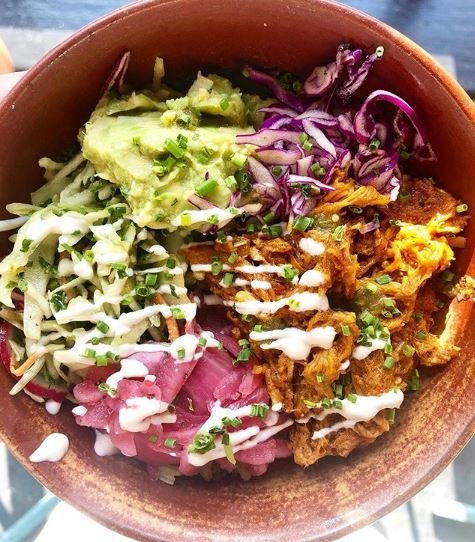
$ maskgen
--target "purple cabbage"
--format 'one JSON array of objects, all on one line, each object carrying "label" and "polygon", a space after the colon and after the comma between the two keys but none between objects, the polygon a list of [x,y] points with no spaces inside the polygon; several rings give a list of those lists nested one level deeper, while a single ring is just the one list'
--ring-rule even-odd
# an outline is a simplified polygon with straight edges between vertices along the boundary
[{"label": "purple cabbage", "polygon": [[[323,192],[334,190],[332,184],[337,170],[346,170],[360,184],[373,186],[382,193],[389,195],[391,201],[397,197],[401,176],[401,154],[409,152],[412,161],[419,162],[436,159],[420,118],[409,104],[391,92],[380,90],[371,93],[361,105],[345,105],[353,97],[383,53],[382,46],[366,57],[360,49],[352,50],[345,45],[337,49],[336,60],[325,65],[316,67],[304,82],[302,92],[296,93],[283,89],[276,77],[247,67],[246,72],[249,78],[270,88],[279,102],[262,108],[265,118],[256,134],[244,134],[237,137],[237,143],[256,145],[255,156],[248,160],[248,169],[253,181],[253,188],[265,203],[262,211],[271,210],[283,220],[292,215],[302,215],[313,209],[321,196],[305,189],[303,185],[319,188]],[[369,222],[363,229],[371,231],[379,226]],[[389,106],[380,107],[385,102],[396,108],[394,113]]]},{"label": "purple cabbage", "polygon": [[113,87],[116,87],[119,93],[124,93],[124,85],[125,75],[127,71],[130,59],[130,51],[124,52],[115,65],[111,73],[107,79],[101,92],[101,99],[107,96]]},{"label": "purple cabbage", "polygon": [[249,66],[246,66],[243,71],[244,75],[250,79],[271,89],[277,99],[282,103],[287,105],[294,110],[300,112],[304,111],[306,108],[305,100],[299,98],[293,93],[282,88],[277,79],[267,73],[259,71]]}]

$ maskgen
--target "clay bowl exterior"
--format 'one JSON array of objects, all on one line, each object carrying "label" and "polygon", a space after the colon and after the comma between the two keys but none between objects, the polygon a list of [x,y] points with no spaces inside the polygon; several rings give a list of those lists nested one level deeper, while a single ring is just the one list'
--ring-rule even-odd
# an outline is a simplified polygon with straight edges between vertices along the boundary
[{"label": "clay bowl exterior", "polygon": [[[122,457],[98,458],[93,453],[93,432],[74,425],[68,407],[55,418],[25,396],[9,397],[12,380],[0,369],[0,435],[23,465],[53,492],[107,526],[140,540],[228,540],[276,541],[331,540],[379,518],[419,491],[453,459],[472,435],[475,424],[475,333],[473,305],[462,304],[449,308],[449,331],[462,349],[458,358],[445,368],[425,375],[422,390],[406,399],[392,431],[364,450],[355,452],[349,459],[327,458],[316,467],[304,470],[287,461],[271,467],[268,474],[247,483],[231,478],[210,484],[197,479],[182,479],[173,487],[150,480],[144,468],[136,461]],[[333,58],[337,44],[348,41],[371,50],[382,44],[385,48],[385,60],[377,65],[367,89],[384,88],[399,93],[421,113],[439,158],[436,174],[441,185],[475,209],[475,112],[469,97],[423,50],[396,31],[359,12],[329,1],[277,0],[164,0],[135,4],[118,11],[80,31],[41,60],[0,105],[0,207],[11,201],[27,201],[29,192],[42,183],[37,161],[41,156],[56,156],[75,139],[78,128],[88,118],[112,65],[124,49],[131,49],[132,56],[128,80],[139,88],[149,80],[155,56],[165,57],[168,77],[176,78],[202,67],[238,67],[244,60],[259,66],[273,67],[304,74],[320,62]],[[56,464],[30,464],[27,458],[44,437],[55,430],[70,436],[71,448],[63,461]],[[474,272],[475,222],[468,227],[468,246],[459,254],[458,270]],[[2,251],[8,247],[4,237]]]}]

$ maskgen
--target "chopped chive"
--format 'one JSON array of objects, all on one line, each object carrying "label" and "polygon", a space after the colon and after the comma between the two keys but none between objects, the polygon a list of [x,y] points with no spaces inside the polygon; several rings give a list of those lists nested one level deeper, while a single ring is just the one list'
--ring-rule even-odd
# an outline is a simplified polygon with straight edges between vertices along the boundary
[{"label": "chopped chive", "polygon": [[415,348],[410,345],[406,343],[403,347],[402,350],[403,355],[407,357],[412,357],[415,351]]},{"label": "chopped chive", "polygon": [[248,346],[247,348],[243,348],[239,353],[235,361],[235,365],[237,365],[243,362],[245,362],[249,360],[251,356],[252,352],[250,348]]},{"label": "chopped chive", "polygon": [[108,366],[108,357],[105,355],[99,355],[97,356],[96,357],[96,365],[100,367]]},{"label": "chopped chive", "polygon": [[111,351],[107,351],[106,353],[106,357],[111,360],[118,361],[120,360],[120,356]]},{"label": "chopped chive", "polygon": [[175,448],[177,442],[175,438],[166,438],[164,442],[164,446],[167,448],[171,449]]},{"label": "chopped chive", "polygon": [[231,425],[236,428],[241,426],[242,424],[242,422],[240,418],[238,417],[234,417],[236,418],[231,419]]},{"label": "chopped chive", "polygon": [[335,399],[334,401],[333,399],[333,404],[334,408],[339,409],[343,409],[343,404],[341,400],[339,399]]},{"label": "chopped chive", "polygon": [[274,224],[269,227],[269,232],[271,236],[271,237],[275,238],[281,236],[282,236],[283,231],[281,225],[279,224]]},{"label": "chopped chive", "polygon": [[148,286],[152,286],[152,287],[156,285],[158,278],[159,277],[155,274],[147,274],[145,278],[145,285]]},{"label": "chopped chive", "polygon": [[372,139],[368,146],[369,150],[371,151],[375,151],[380,148],[381,143],[379,139],[373,138],[375,139]]},{"label": "chopped chive", "polygon": [[346,398],[353,404],[357,402],[357,395],[356,395],[352,393],[348,394]]},{"label": "chopped chive", "polygon": [[408,192],[400,192],[398,195],[398,201],[404,202],[410,199],[411,198],[411,194]]},{"label": "chopped chive", "polygon": [[290,266],[284,266],[283,269],[283,275],[286,280],[291,281],[292,281],[297,274],[297,271],[293,268]]},{"label": "chopped chive", "polygon": [[418,391],[420,388],[420,378],[418,370],[416,369],[414,373],[411,377],[408,382],[408,388],[412,391]]},{"label": "chopped chive", "polygon": [[294,309],[298,309],[300,306],[300,301],[296,300],[298,299],[291,298],[288,303],[289,307]]},{"label": "chopped chive", "polygon": [[211,265],[211,271],[214,276],[218,275],[222,272],[223,268],[223,264],[222,262],[218,260],[219,261],[213,261]]},{"label": "chopped chive", "polygon": [[228,189],[233,192],[237,189],[238,184],[236,178],[233,176],[228,176],[224,181],[225,184]]},{"label": "chopped chive", "polygon": [[395,407],[387,410],[387,419],[390,425],[393,425],[395,421],[396,411]]},{"label": "chopped chive", "polygon": [[172,317],[178,320],[184,320],[185,318],[185,314],[182,309],[181,309],[177,307],[171,307],[171,311]]},{"label": "chopped chive", "polygon": [[84,353],[85,357],[91,358],[95,358],[96,356],[96,351],[92,349],[88,348],[87,348]]},{"label": "chopped chive", "polygon": [[226,234],[222,231],[219,231],[216,236],[216,241],[218,242],[223,243],[225,242],[227,238]]},{"label": "chopped chive", "polygon": [[252,404],[251,406],[251,410],[250,414],[253,418],[254,417],[264,418],[269,410],[268,406],[264,404]]},{"label": "chopped chive", "polygon": [[316,376],[316,379],[317,383],[321,384],[325,382],[326,376],[326,375],[322,373],[318,373]]},{"label": "chopped chive", "polygon": [[388,284],[392,282],[392,278],[389,275],[385,274],[380,276],[375,279],[378,284],[380,285],[384,285]]},{"label": "chopped chive", "polygon": [[345,234],[346,230],[346,225],[341,225],[337,226],[332,234],[332,238],[337,241],[341,241],[343,238]]},{"label": "chopped chive", "polygon": [[163,277],[165,281],[169,282],[173,280],[173,274],[168,271],[166,271],[163,273]]},{"label": "chopped chive", "polygon": [[188,453],[194,453],[203,454],[217,447],[214,442],[215,440],[215,435],[208,433],[197,433],[193,439],[192,443],[188,447]]},{"label": "chopped chive", "polygon": [[30,239],[23,239],[22,243],[22,247],[20,250],[20,251],[25,253],[28,252],[29,249],[34,240]]},{"label": "chopped chive", "polygon": [[272,168],[272,172],[275,177],[279,177],[282,174],[283,170],[280,166],[275,166]]},{"label": "chopped chive", "polygon": [[186,356],[186,351],[184,347],[181,347],[177,349],[176,354],[177,352],[178,359],[184,359]]},{"label": "chopped chive", "polygon": [[395,301],[391,298],[383,298],[383,305],[387,308],[394,308],[395,306]]},{"label": "chopped chive", "polygon": [[427,332],[423,330],[419,330],[416,335],[416,338],[420,340],[425,340],[427,338],[428,334]]},{"label": "chopped chive", "polygon": [[319,404],[313,401],[304,399],[303,401],[305,405],[309,408],[316,408],[318,405]]},{"label": "chopped chive", "polygon": [[313,148],[313,144],[308,140],[306,140],[302,145],[304,151],[308,152]]},{"label": "chopped chive", "polygon": [[328,398],[323,398],[321,401],[321,406],[324,408],[331,408],[331,407],[333,403],[332,399]]},{"label": "chopped chive", "polygon": [[234,281],[234,274],[232,273],[226,272],[223,279],[223,284],[228,287],[231,286]]},{"label": "chopped chive", "polygon": [[239,257],[237,253],[236,252],[232,252],[229,256],[228,258],[228,262],[232,265],[235,264]]},{"label": "chopped chive", "polygon": [[275,214],[271,211],[270,211],[264,215],[263,218],[263,219],[266,224],[268,224],[272,223],[275,219]]},{"label": "chopped chive", "polygon": [[224,111],[226,111],[229,107],[230,104],[229,99],[228,97],[223,97],[220,102],[220,108]]},{"label": "chopped chive", "polygon": [[97,324],[97,328],[101,333],[106,334],[109,330],[110,329],[109,325],[105,322],[101,320]]},{"label": "chopped chive", "polygon": [[310,217],[304,216],[298,216],[294,222],[293,227],[295,229],[298,231],[303,232],[313,225],[314,220]]},{"label": "chopped chive", "polygon": [[263,330],[263,326],[260,324],[258,324],[254,326],[253,331],[258,332],[262,332]]},{"label": "chopped chive", "polygon": [[326,171],[325,168],[322,167],[318,161],[310,166],[311,171],[317,176],[321,176],[325,175]]},{"label": "chopped chive", "polygon": [[174,269],[176,266],[176,260],[173,258],[168,258],[166,263],[166,267],[169,269]]},{"label": "chopped chive", "polygon": [[196,157],[197,161],[201,164],[204,165],[208,163],[211,157],[211,153],[209,149],[205,147],[204,147],[197,152]]},{"label": "chopped chive", "polygon": [[239,345],[242,346],[246,346],[250,344],[248,339],[240,339],[238,342]]},{"label": "chopped chive", "polygon": [[133,298],[132,296],[128,296],[121,300],[120,304],[123,306],[130,306],[133,302]]},{"label": "chopped chive", "polygon": [[119,278],[126,278],[127,276],[127,272],[126,274],[127,267],[125,264],[119,263],[115,263],[111,264],[111,269],[115,270]]},{"label": "chopped chive", "polygon": [[229,433],[225,432],[222,437],[222,441],[224,449],[226,460],[233,465],[235,465],[236,461],[230,441]]},{"label": "chopped chive", "polygon": [[241,153],[237,152],[236,151],[231,158],[231,162],[238,167],[243,168],[247,161],[247,156]]},{"label": "chopped chive", "polygon": [[341,397],[343,393],[343,385],[341,384],[337,384],[335,387],[335,395],[340,398],[342,398]]},{"label": "chopped chive", "polygon": [[156,435],[149,435],[147,439],[150,443],[154,444],[158,442],[158,436]]},{"label": "chopped chive", "polygon": [[208,179],[199,185],[196,189],[196,193],[201,197],[205,197],[213,190],[218,186],[218,182],[216,180],[212,179]]},{"label": "chopped chive", "polygon": [[413,313],[413,317],[415,321],[419,321],[422,320],[423,316],[423,314],[419,311],[417,311]]},{"label": "chopped chive", "polygon": [[191,116],[185,113],[184,113],[182,114],[181,114],[177,117],[176,122],[179,126],[183,127],[187,127],[190,124],[192,119]]},{"label": "chopped chive", "polygon": [[211,224],[216,225],[219,223],[219,218],[217,214],[212,214],[207,218],[207,222]]},{"label": "chopped chive", "polygon": [[241,316],[241,320],[248,322],[252,320],[252,315],[248,314],[244,314]]},{"label": "chopped chive", "polygon": [[137,285],[135,289],[136,294],[141,297],[147,297],[151,296],[152,292],[151,288],[147,286],[143,285]]},{"label": "chopped chive", "polygon": [[207,344],[207,339],[205,337],[201,336],[198,341],[198,343],[201,347],[205,347]]},{"label": "chopped chive", "polygon": [[463,213],[467,211],[468,209],[468,205],[464,203],[463,203],[456,206],[456,212],[459,213]]},{"label": "chopped chive", "polygon": [[365,288],[367,290],[372,293],[375,293],[379,291],[378,286],[372,283],[368,283]]},{"label": "chopped chive", "polygon": [[385,359],[383,364],[384,368],[388,369],[392,369],[394,367],[395,361],[393,357],[391,356],[387,356]]},{"label": "chopped chive", "polygon": [[348,325],[346,324],[341,324],[341,328],[343,336],[350,336],[350,329]]},{"label": "chopped chive", "polygon": [[183,157],[185,150],[186,146],[186,144],[184,149],[178,142],[176,142],[169,138],[167,138],[164,145],[165,149],[171,154],[172,154],[175,159],[179,159]]}]

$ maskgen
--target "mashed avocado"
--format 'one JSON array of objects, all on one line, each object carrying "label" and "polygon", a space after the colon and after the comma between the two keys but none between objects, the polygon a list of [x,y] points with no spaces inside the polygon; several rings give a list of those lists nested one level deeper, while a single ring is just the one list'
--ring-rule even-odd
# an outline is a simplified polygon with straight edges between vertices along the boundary
[{"label": "mashed avocado", "polygon": [[134,221],[140,226],[171,229],[170,220],[182,211],[194,208],[188,200],[206,180],[216,181],[207,185],[212,187],[205,197],[221,208],[228,208],[231,193],[236,187],[235,177],[244,167],[252,147],[234,143],[236,134],[254,131],[248,120],[256,108],[256,97],[243,98],[239,90],[232,87],[230,81],[217,75],[202,76],[201,72],[185,96],[161,101],[159,97],[167,94],[135,93],[121,99],[112,99],[96,109],[81,135],[83,154],[93,164],[99,177],[110,181],[118,186],[134,212]]}]

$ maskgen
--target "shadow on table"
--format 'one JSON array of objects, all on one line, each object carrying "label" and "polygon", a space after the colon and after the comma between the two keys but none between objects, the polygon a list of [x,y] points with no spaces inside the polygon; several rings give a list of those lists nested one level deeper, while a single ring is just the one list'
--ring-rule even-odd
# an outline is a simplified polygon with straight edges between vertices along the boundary
[{"label": "shadow on table", "polygon": [[[44,488],[30,475],[23,468],[8,452],[6,458],[7,465],[2,470],[7,473],[7,480],[0,480],[0,521],[1,530],[5,531],[20,518],[38,501],[44,496]],[[27,538],[24,542],[34,539],[36,533]],[[0,533],[0,540],[3,538]]]},{"label": "shadow on table", "polygon": [[[455,460],[453,464],[454,492],[456,502],[475,507],[475,437],[469,443]],[[466,522],[458,521],[435,515],[433,517],[433,527],[436,538],[443,542],[473,542],[475,539],[475,526],[473,518],[471,522]],[[446,496],[442,495],[439,497],[443,498]]]}]

